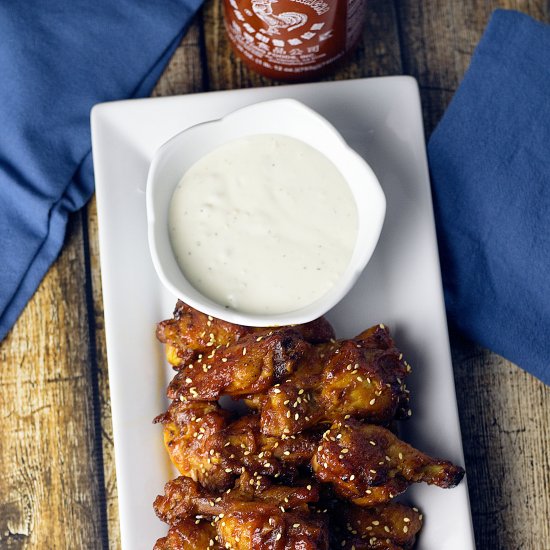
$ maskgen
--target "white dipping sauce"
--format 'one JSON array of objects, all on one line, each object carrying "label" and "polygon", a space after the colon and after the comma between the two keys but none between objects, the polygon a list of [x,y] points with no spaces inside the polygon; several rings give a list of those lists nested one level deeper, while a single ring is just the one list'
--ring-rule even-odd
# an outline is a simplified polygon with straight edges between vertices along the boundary
[{"label": "white dipping sauce", "polygon": [[332,162],[317,150],[302,141],[282,135],[268,134],[251,136],[232,141],[214,150],[199,160],[186,172],[174,191],[169,214],[170,239],[179,265],[189,282],[204,295],[226,307],[248,313],[284,313],[309,305],[328,291],[344,272],[350,261],[356,240],[358,224],[355,201],[347,183]]}]

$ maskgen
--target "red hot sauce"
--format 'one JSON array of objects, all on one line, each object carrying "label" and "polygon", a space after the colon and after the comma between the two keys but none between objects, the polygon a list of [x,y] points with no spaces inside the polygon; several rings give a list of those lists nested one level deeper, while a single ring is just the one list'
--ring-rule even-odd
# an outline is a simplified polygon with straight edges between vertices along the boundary
[{"label": "red hot sauce", "polygon": [[228,35],[235,51],[252,69],[270,78],[289,80],[303,80],[312,78],[324,72],[355,46],[361,35],[364,20],[366,0],[224,0],[225,24]]}]

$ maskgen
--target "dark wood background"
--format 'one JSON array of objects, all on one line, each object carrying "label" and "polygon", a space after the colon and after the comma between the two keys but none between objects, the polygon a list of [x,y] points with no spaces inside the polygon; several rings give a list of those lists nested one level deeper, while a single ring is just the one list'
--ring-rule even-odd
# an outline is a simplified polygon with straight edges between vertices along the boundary
[{"label": "dark wood background", "polygon": [[[118,512],[98,254],[95,200],[71,218],[64,249],[0,350],[0,549],[80,549],[119,548]],[[478,550],[550,550],[550,389],[506,360],[452,334],[453,358],[475,530]],[[420,84],[427,137],[432,132],[460,82],[493,8],[502,7],[521,10],[543,21],[550,22],[550,3],[546,0],[369,0],[369,13],[361,44],[349,62],[326,79],[340,79],[401,74],[414,75]],[[152,94],[159,96],[274,84],[250,72],[231,54],[222,25],[221,0],[207,0]]]}]

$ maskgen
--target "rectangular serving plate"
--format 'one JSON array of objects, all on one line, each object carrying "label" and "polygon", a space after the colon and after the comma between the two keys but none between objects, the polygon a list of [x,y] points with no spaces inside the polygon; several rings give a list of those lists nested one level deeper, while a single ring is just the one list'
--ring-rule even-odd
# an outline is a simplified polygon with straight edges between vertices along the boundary
[{"label": "rectangular serving plate", "polygon": [[[98,211],[100,251],[122,546],[124,550],[151,549],[156,539],[168,530],[155,516],[151,503],[167,481],[176,475],[162,444],[162,429],[151,420],[166,409],[165,387],[173,375],[164,358],[162,346],[155,340],[155,323],[170,316],[177,299],[162,287],[153,268],[148,249],[145,201],[145,188],[149,164],[156,149],[176,133],[192,125],[223,116],[243,106],[273,98],[288,97],[301,101],[327,118],[376,172],[387,198],[387,214],[380,242],[364,273],[348,295],[327,315],[339,337],[352,337],[371,324],[386,323],[414,369],[408,383],[412,398],[413,417],[402,424],[401,437],[427,453],[464,464],[444,305],[418,87],[413,77],[400,76],[227,91],[108,103],[95,106],[92,112],[92,138]],[[469,550],[475,548],[466,481],[450,491],[419,484],[407,490],[404,500],[421,508],[426,521],[417,545],[418,550]]]}]

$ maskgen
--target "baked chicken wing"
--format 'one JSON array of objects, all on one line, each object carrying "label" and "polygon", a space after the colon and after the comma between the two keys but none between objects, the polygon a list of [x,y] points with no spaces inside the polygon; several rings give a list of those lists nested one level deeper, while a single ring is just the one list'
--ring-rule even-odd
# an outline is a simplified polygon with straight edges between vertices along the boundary
[{"label": "baked chicken wing", "polygon": [[405,418],[410,415],[409,402],[409,393],[404,384],[405,378],[411,369],[400,351],[396,349],[386,327],[378,324],[352,340],[343,340],[315,346],[304,358],[299,361],[292,374],[263,394],[250,397],[247,402],[251,407],[261,410],[262,430],[267,434],[275,436],[294,434],[322,422],[329,422],[347,415],[368,420],[373,423],[386,424],[395,419]]},{"label": "baked chicken wing", "polygon": [[331,526],[331,537],[334,547],[346,550],[407,550],[411,549],[422,526],[422,515],[418,510],[399,503],[392,503],[369,508],[343,504],[339,502],[330,508]]},{"label": "baked chicken wing", "polygon": [[219,550],[223,547],[217,542],[219,538],[215,527],[208,521],[191,518],[185,518],[170,527],[167,536],[157,540],[153,550],[206,550],[206,549]]},{"label": "baked chicken wing", "polygon": [[187,476],[212,490],[225,490],[233,486],[235,480],[244,471],[257,475],[265,475],[291,482],[297,475],[299,466],[308,464],[321,439],[322,429],[316,429],[301,433],[283,440],[265,435],[260,431],[260,417],[256,414],[248,414],[237,419],[230,413],[214,402],[184,401],[174,401],[166,412],[155,420],[164,424],[164,443],[172,461],[182,475]]},{"label": "baked chicken wing", "polygon": [[[198,360],[199,356],[205,357],[212,353],[213,349],[227,347],[236,343],[242,338],[248,335],[252,335],[256,338],[288,327],[273,328],[251,327],[230,323],[204,314],[181,301],[178,301],[172,319],[163,321],[158,324],[156,333],[159,340],[167,345],[166,350],[167,359],[176,369]],[[334,338],[334,332],[330,324],[322,317],[309,323],[293,326],[294,330],[300,334],[304,340],[314,344],[329,341]]]},{"label": "baked chicken wing", "polygon": [[199,356],[196,361],[181,368],[168,387],[167,395],[171,399],[183,398],[194,400],[214,400],[223,395],[242,396],[266,391],[273,385],[290,375],[295,369],[297,364],[311,349],[312,345],[306,342],[295,329],[285,329],[263,336],[250,334],[240,338],[238,342],[227,347],[213,348],[208,355]]},{"label": "baked chicken wing", "polygon": [[189,478],[180,477],[165,484],[165,496],[158,496],[154,504],[155,510],[160,519],[172,526],[177,525],[182,519],[197,516],[211,520],[216,530],[219,542],[222,546],[236,550],[293,550],[297,549],[312,550],[329,550],[328,529],[324,516],[311,514],[308,504],[318,501],[318,489],[313,485],[290,487],[272,485],[260,476],[255,478],[244,475],[234,489],[226,492],[221,497],[216,493],[210,493]]},{"label": "baked chicken wing", "polygon": [[321,444],[317,449],[312,461],[313,470],[320,481],[330,483],[339,496],[361,506],[371,506],[388,501],[406,489],[411,483],[423,482],[445,488],[454,487],[460,482],[464,474],[464,470],[448,461],[435,459],[430,457],[397,438],[392,432],[380,426],[361,423],[353,419],[345,421],[337,421],[324,433]]}]

